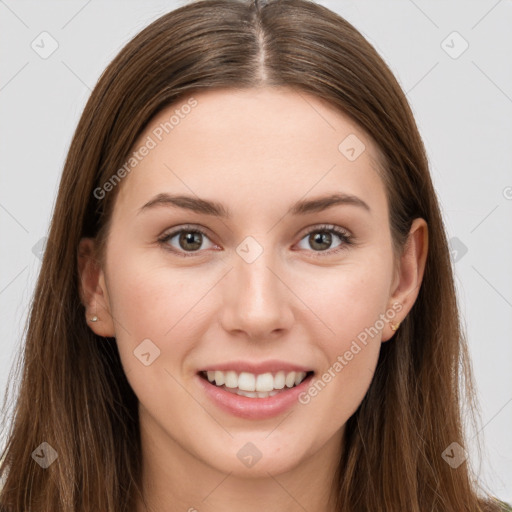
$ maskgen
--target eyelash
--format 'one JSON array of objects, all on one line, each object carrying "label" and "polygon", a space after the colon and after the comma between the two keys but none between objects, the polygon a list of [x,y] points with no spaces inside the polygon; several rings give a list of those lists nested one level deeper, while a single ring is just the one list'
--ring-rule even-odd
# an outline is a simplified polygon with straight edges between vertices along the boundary
[{"label": "eyelash", "polygon": [[[324,251],[311,251],[314,255],[314,257],[324,257],[324,255],[333,255],[345,250],[350,246],[354,245],[353,236],[344,230],[333,225],[324,224],[315,227],[303,235],[301,240],[312,233],[321,232],[328,232],[333,233],[341,239],[342,243],[341,245],[333,249]],[[164,235],[158,239],[158,243],[163,246],[163,248],[179,256],[187,257],[196,255],[201,251],[193,251],[185,252],[170,248],[169,244],[166,243],[175,236],[183,232],[192,233],[198,233],[205,237],[209,238],[207,234],[204,231],[197,227],[191,226],[183,226],[179,229]]]}]

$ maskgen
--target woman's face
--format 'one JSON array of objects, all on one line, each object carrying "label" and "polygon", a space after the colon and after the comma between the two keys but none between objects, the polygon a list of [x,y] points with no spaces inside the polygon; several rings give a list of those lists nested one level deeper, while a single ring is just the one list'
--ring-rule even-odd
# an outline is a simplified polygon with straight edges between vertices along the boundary
[{"label": "woman's face", "polygon": [[[371,383],[382,342],[394,335],[389,325],[403,319],[415,300],[418,283],[414,258],[407,259],[405,270],[395,274],[385,188],[376,170],[377,153],[373,142],[352,121],[312,95],[287,89],[217,90],[197,93],[162,112],[152,121],[133,149],[138,152],[126,166],[115,205],[103,269],[98,274],[98,292],[90,306],[91,315],[96,311],[100,321],[90,325],[97,333],[116,337],[124,370],[138,399],[142,437],[147,451],[163,458],[185,452],[191,461],[236,474],[267,475],[286,471],[315,455],[337,452],[345,423],[358,407]],[[251,390],[257,385],[262,397],[237,395],[238,386]],[[289,389],[304,376],[307,380]]]}]

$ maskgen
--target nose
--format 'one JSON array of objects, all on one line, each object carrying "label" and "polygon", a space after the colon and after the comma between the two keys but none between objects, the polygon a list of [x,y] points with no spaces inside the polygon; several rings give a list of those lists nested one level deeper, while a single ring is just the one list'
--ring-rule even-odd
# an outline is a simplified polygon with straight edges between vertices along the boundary
[{"label": "nose", "polygon": [[221,323],[224,329],[228,332],[240,335],[241,332],[248,338],[255,341],[271,340],[291,329],[294,320],[293,307],[294,294],[290,288],[291,284],[287,282],[286,275],[273,257],[270,250],[265,250],[255,261],[249,262],[235,254],[233,260],[233,268],[223,281]]}]

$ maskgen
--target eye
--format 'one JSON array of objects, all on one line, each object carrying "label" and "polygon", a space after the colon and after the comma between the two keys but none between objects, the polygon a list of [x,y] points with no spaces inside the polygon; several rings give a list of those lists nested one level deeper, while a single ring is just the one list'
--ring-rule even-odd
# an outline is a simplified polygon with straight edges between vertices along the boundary
[{"label": "eye", "polygon": [[[199,228],[183,226],[179,229],[165,235],[158,239],[158,242],[163,245],[167,249],[181,256],[193,256],[195,252],[198,252],[201,248],[204,238],[209,240],[207,234]],[[177,238],[176,243],[177,241],[178,247],[177,248],[170,243],[175,238]]]},{"label": "eye", "polygon": [[[315,257],[320,256],[324,256],[324,253],[331,255],[348,248],[348,246],[353,245],[352,236],[346,231],[336,226],[330,225],[322,225],[314,228],[306,233],[301,242],[306,239],[314,249]],[[165,249],[181,256],[194,256],[194,253],[200,252],[204,239],[209,240],[208,235],[202,230],[196,227],[183,226],[179,229],[175,230],[160,237],[158,241]],[[333,250],[329,248],[333,241],[333,235],[342,241]],[[177,238],[176,242],[178,247],[170,243],[175,238]],[[211,244],[210,248],[216,245],[210,242]]]},{"label": "eye", "polygon": [[[321,225],[323,226],[318,226],[308,232],[301,242],[306,239],[317,254],[315,256],[323,256],[325,255],[320,253],[327,253],[330,255],[334,254],[346,249],[353,244],[352,236],[347,231],[332,225]],[[333,234],[342,241],[333,249],[329,251],[329,247],[333,242]]]}]

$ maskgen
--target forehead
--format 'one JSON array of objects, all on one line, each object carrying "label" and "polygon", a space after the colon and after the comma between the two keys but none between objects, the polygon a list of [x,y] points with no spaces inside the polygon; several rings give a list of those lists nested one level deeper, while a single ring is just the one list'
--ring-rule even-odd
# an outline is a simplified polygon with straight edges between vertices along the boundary
[{"label": "forehead", "polygon": [[192,94],[160,112],[149,124],[132,149],[140,154],[133,169],[123,181],[118,200],[120,204],[130,208],[139,207],[153,195],[163,192],[178,192],[216,199],[241,206],[249,200],[260,203],[260,207],[290,203],[308,195],[313,196],[339,190],[365,198],[367,202],[380,203],[385,202],[383,185],[376,170],[379,164],[378,151],[373,141],[354,121],[326,102],[308,93],[287,88],[264,88],[260,89],[227,89],[211,90]]}]

